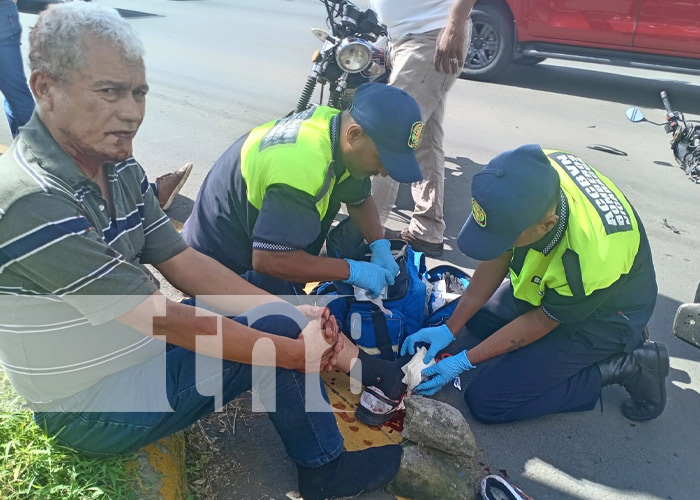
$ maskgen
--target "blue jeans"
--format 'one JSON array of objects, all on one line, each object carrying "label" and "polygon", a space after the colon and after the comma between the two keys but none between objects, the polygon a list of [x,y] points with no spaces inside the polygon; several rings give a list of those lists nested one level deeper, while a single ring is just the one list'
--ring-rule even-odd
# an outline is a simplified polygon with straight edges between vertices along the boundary
[{"label": "blue jeans", "polygon": [[[57,435],[58,442],[91,456],[108,456],[130,452],[187,427],[215,410],[214,397],[201,395],[196,382],[195,353],[183,348],[169,345],[166,354],[167,398],[174,412],[35,412],[35,421],[51,435]],[[343,451],[344,443],[332,412],[305,412],[305,377],[301,372],[272,367],[269,377],[264,378],[258,387],[260,393],[265,392],[265,386],[276,382],[276,411],[267,412],[282,440],[288,455],[296,464],[308,467],[318,467],[335,459]],[[222,395],[224,404],[252,388],[252,365],[221,360]],[[146,383],[135,368],[109,376],[88,390],[97,395],[108,394],[118,400],[126,390],[136,390]],[[290,319],[294,314],[287,315],[270,315],[254,321],[250,327],[269,333],[295,338],[301,333],[297,321]],[[245,315],[233,319],[245,325],[249,322]],[[328,400],[323,384],[319,382],[323,399]],[[247,313],[252,316],[254,310]]]},{"label": "blue jeans", "polygon": [[21,28],[17,6],[10,0],[0,0],[0,92],[5,96],[4,107],[13,137],[17,135],[20,126],[24,125],[31,117],[34,107],[34,101],[26,80],[20,48]]}]

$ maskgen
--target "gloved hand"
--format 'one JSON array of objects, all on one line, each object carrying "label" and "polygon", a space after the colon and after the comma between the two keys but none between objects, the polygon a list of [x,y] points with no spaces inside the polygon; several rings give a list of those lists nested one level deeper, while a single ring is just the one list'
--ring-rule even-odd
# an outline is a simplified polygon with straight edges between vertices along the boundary
[{"label": "gloved hand", "polygon": [[393,282],[394,277],[390,275],[389,271],[375,264],[368,262],[345,259],[348,263],[350,267],[350,277],[343,282],[368,290],[372,298],[377,298],[385,286]]},{"label": "gloved hand", "polygon": [[372,251],[371,262],[387,270],[391,274],[392,279],[389,285],[394,285],[394,278],[399,274],[399,267],[391,251],[391,243],[386,239],[380,239],[371,243],[369,246]]},{"label": "gloved hand", "polygon": [[434,394],[440,390],[444,385],[458,377],[461,373],[474,367],[468,359],[466,350],[465,350],[456,355],[447,357],[436,364],[423,370],[422,375],[426,377],[432,377],[418,385],[414,391],[420,395],[429,396]]},{"label": "gloved hand", "polygon": [[406,338],[401,349],[401,355],[404,356],[407,352],[413,355],[416,351],[415,344],[422,342],[428,343],[429,347],[424,358],[424,363],[428,364],[438,352],[448,346],[455,338],[449,329],[446,324],[436,327],[430,327],[424,328]]}]

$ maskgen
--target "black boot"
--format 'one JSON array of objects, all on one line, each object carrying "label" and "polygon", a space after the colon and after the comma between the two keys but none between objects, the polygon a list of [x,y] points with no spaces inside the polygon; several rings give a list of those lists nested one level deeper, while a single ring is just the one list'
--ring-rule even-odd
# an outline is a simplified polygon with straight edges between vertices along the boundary
[{"label": "black boot", "polygon": [[614,356],[597,364],[601,374],[601,386],[616,384],[623,385],[631,397],[622,405],[622,412],[627,418],[638,421],[650,420],[656,418],[663,412],[666,402],[666,395],[665,378],[669,372],[669,356],[665,344],[646,341],[631,353]]},{"label": "black boot", "polygon": [[353,496],[363,492],[370,491],[381,488],[391,481],[398,471],[401,462],[402,450],[401,445],[388,445],[352,452],[345,451],[333,461],[322,466],[313,468],[297,466],[299,490],[304,500],[320,500],[329,498]]}]

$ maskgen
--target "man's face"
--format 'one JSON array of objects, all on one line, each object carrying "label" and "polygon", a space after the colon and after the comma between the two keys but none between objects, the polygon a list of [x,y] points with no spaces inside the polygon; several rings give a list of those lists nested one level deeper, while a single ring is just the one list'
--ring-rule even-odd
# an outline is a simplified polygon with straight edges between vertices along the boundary
[{"label": "man's face", "polygon": [[123,56],[121,49],[113,47],[103,41],[87,36],[84,41],[87,60],[86,66],[73,72],[68,82],[57,82],[56,96],[49,112],[54,135],[61,146],[78,162],[99,165],[107,161],[122,161],[132,154],[132,141],[145,115],[145,97],[148,90],[143,61],[129,62]]},{"label": "man's face", "polygon": [[347,153],[343,155],[343,160],[346,167],[351,176],[360,179],[375,175],[388,176],[387,172],[383,167],[374,141],[368,135],[364,134],[352,142],[352,148]]}]

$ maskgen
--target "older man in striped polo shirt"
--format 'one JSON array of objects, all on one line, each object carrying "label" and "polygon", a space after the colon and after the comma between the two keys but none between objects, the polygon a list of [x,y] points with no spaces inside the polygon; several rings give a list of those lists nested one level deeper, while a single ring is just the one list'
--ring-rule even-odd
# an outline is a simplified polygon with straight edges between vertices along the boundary
[{"label": "older man in striped polo shirt", "polygon": [[[332,368],[342,347],[342,338],[325,308],[297,309],[251,285],[214,260],[195,251],[184,242],[161,209],[141,167],[131,156],[133,139],[143,119],[147,90],[142,46],[132,27],[113,10],[92,3],[72,2],[53,6],[43,13],[30,34],[31,87],[38,103],[35,113],[0,161],[0,362],[17,391],[27,399],[39,424],[66,445],[93,455],[109,455],[133,450],[185,427],[251,387],[254,379],[266,409],[299,473],[299,490],[306,499],[354,495],[386,484],[398,469],[402,449],[396,445],[346,453],[332,412],[307,411],[306,380],[299,370],[316,371]],[[165,299],[144,264],[152,264],[173,284],[191,296],[206,296],[209,306],[228,315],[246,313],[233,319]],[[196,343],[198,335],[220,340]],[[325,396],[321,386],[316,404]]]}]

